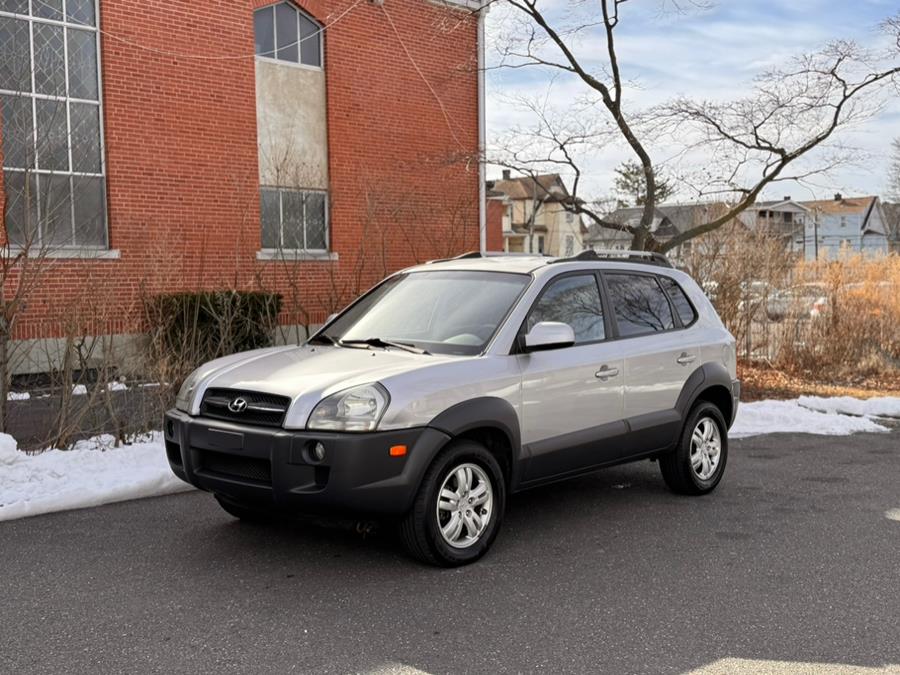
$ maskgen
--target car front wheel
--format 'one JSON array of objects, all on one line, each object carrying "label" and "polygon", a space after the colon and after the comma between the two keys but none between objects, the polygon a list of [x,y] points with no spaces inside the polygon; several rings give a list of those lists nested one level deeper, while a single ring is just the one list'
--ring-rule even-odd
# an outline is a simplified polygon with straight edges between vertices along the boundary
[{"label": "car front wheel", "polygon": [[401,533],[406,547],[413,556],[425,562],[448,567],[463,565],[473,562],[486,553],[499,531],[505,505],[505,484],[502,471],[496,459],[485,447],[471,440],[455,441],[440,454],[426,472],[413,506],[401,524]]},{"label": "car front wheel", "polygon": [[679,494],[700,495],[713,491],[723,476],[726,463],[728,450],[727,425],[719,408],[710,402],[702,401],[695,405],[688,416],[677,449],[659,458],[659,464],[664,480],[671,490]]}]

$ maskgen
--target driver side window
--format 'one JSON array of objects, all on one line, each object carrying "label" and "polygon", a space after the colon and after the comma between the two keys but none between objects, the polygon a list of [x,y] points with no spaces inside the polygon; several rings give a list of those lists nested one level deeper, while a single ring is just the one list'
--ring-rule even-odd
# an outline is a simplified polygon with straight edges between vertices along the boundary
[{"label": "driver side window", "polygon": [[605,329],[602,305],[596,277],[592,274],[565,276],[550,282],[532,309],[527,321],[527,330],[531,330],[535,324],[544,321],[562,322],[571,326],[575,334],[575,345],[605,339]]}]

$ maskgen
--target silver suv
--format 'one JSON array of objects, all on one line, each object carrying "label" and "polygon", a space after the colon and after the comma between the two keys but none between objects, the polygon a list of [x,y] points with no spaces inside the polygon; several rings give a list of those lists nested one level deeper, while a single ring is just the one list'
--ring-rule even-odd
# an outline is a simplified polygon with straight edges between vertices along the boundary
[{"label": "silver suv", "polygon": [[305,345],[269,348],[224,357],[202,366],[185,381],[164,425],[168,461],[178,477],[213,494],[228,513],[243,519],[257,519],[276,511],[396,518],[409,552],[424,561],[449,566],[470,563],[484,554],[498,535],[508,494],[626,461],[657,459],[666,484],[675,492],[697,495],[711,492],[723,476],[727,455],[727,434],[738,405],[735,342],[696,283],[657,254],[589,251],[572,258],[464,255],[407,269],[390,276],[327,322]]}]

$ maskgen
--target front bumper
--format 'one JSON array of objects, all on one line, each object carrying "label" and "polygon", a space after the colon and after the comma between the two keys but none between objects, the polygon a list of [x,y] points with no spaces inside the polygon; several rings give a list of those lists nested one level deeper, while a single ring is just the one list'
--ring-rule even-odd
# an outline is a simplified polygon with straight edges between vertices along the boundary
[{"label": "front bumper", "polygon": [[[169,410],[164,419],[165,446],[170,467],[178,477],[197,487],[244,503],[302,513],[397,515],[410,508],[427,466],[449,437],[441,431],[428,427],[385,432],[357,433],[318,432],[239,425],[224,421],[192,416],[178,410]],[[317,441],[325,446],[325,458],[317,463],[309,452]],[[404,456],[392,457],[389,448],[404,444],[408,450]]]}]

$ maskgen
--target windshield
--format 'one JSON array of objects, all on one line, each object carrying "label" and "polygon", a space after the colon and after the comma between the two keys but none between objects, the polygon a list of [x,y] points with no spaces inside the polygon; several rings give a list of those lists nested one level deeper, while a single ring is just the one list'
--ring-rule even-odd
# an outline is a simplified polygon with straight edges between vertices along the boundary
[{"label": "windshield", "polygon": [[338,317],[319,337],[349,344],[383,346],[388,342],[407,345],[432,353],[473,355],[481,352],[530,280],[528,275],[508,273],[456,271],[425,271],[400,275],[387,280]]}]

